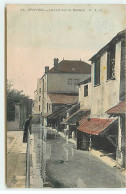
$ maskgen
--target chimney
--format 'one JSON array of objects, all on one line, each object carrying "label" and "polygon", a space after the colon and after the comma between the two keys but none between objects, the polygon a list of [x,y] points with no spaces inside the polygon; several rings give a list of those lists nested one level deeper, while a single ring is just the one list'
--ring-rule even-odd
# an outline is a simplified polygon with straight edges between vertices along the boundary
[{"label": "chimney", "polygon": [[58,70],[58,65],[59,59],[58,58],[54,58],[54,69],[57,70]]},{"label": "chimney", "polygon": [[45,66],[45,74],[48,73],[49,69],[49,66]]}]

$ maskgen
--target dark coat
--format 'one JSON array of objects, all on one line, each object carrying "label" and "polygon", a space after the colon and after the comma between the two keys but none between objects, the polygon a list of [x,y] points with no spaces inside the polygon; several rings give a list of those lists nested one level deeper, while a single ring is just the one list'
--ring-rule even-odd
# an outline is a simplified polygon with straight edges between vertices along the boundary
[{"label": "dark coat", "polygon": [[31,120],[29,119],[27,119],[24,125],[24,129],[23,138],[23,143],[27,143],[28,133],[28,127],[31,135],[31,130],[30,126],[31,124]]}]

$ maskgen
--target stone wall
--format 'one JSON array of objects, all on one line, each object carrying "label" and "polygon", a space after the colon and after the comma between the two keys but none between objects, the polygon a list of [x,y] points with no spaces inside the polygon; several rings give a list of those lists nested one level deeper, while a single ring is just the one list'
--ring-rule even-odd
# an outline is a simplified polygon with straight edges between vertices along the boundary
[{"label": "stone wall", "polygon": [[11,121],[7,122],[7,129],[8,131],[15,130],[20,130],[20,104],[15,104],[15,121]]},{"label": "stone wall", "polygon": [[33,114],[32,113],[32,101],[33,100],[29,99],[24,103],[26,104],[21,104],[19,103],[15,104],[15,120],[13,121],[7,121],[7,130],[19,130],[23,129],[24,124],[29,115]]}]

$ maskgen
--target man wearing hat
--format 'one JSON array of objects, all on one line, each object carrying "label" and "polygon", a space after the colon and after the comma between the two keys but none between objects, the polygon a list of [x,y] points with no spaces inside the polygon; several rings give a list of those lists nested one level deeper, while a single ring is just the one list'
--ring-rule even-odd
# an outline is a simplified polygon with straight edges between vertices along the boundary
[{"label": "man wearing hat", "polygon": [[29,115],[29,117],[26,121],[24,125],[24,130],[23,139],[23,143],[27,143],[28,133],[28,128],[30,132],[31,135],[31,121],[33,116],[31,115]]}]

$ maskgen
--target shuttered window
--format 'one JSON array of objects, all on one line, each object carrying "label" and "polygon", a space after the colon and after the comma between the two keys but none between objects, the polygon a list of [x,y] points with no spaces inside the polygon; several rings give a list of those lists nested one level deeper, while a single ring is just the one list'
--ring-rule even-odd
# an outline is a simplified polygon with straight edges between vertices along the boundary
[{"label": "shuttered window", "polygon": [[84,97],[88,96],[88,85],[85,85],[84,88]]},{"label": "shuttered window", "polygon": [[96,86],[100,84],[100,59],[96,59],[98,60],[95,60],[94,65],[94,86]]},{"label": "shuttered window", "polygon": [[41,109],[41,105],[39,105],[39,113]]},{"label": "shuttered window", "polygon": [[39,96],[39,102],[41,102],[41,96]]},{"label": "shuttered window", "polygon": [[49,105],[47,102],[47,112],[48,114]]},{"label": "shuttered window", "polygon": [[113,45],[107,52],[107,80],[111,80],[110,79],[112,80],[115,79],[115,45]]}]

